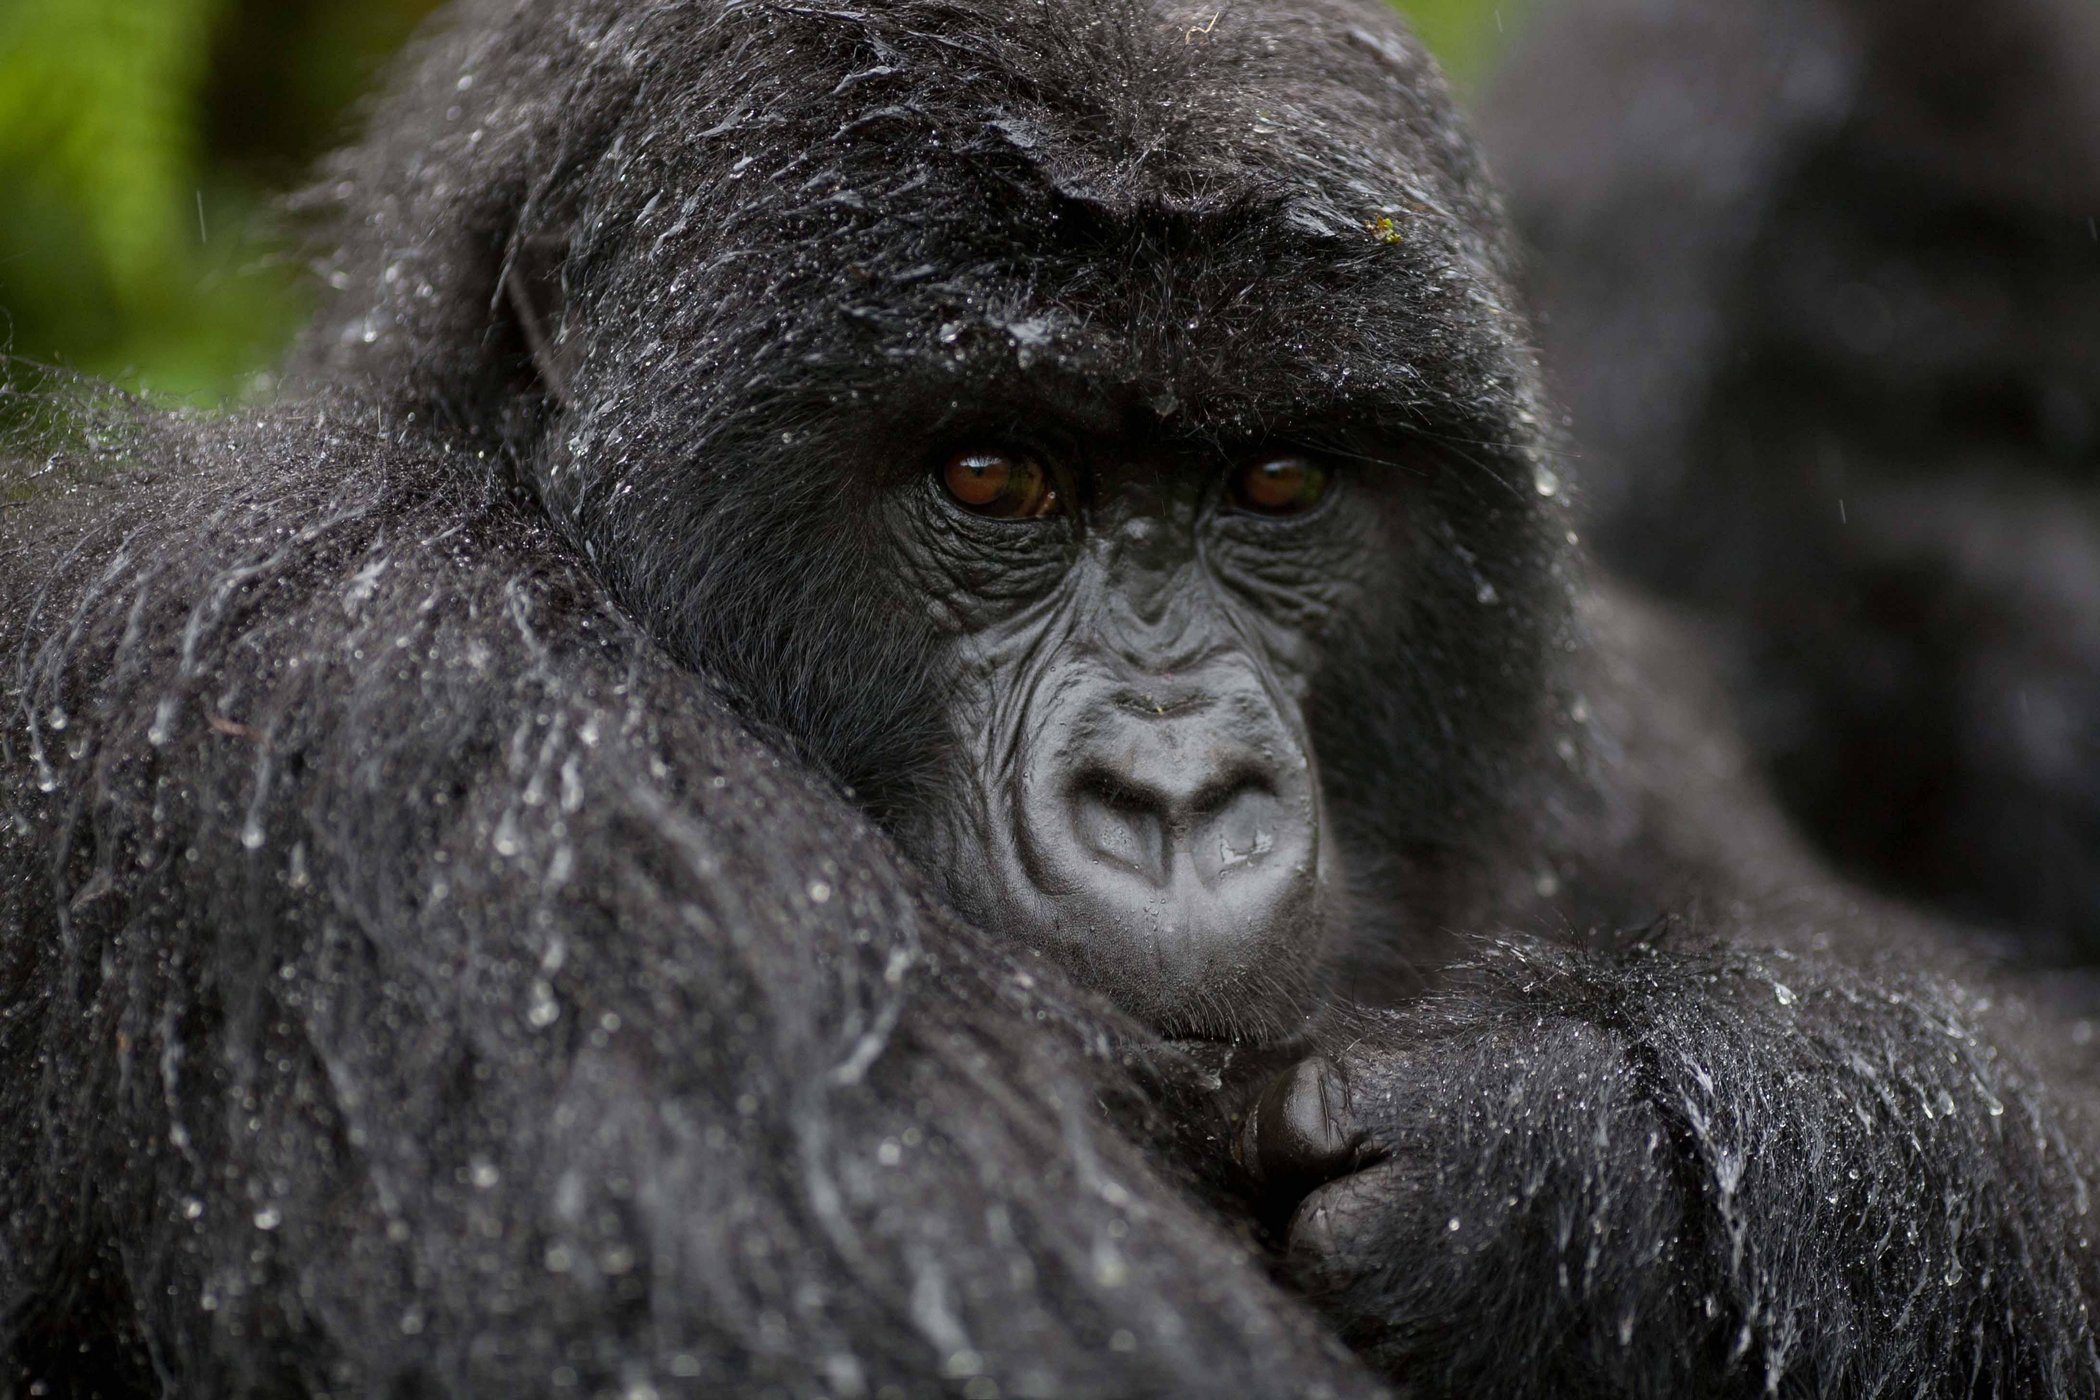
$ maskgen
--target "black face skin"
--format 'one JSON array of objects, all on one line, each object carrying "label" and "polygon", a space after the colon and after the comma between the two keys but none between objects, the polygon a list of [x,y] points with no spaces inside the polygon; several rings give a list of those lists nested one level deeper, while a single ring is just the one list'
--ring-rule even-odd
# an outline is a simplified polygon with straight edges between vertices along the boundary
[{"label": "black face skin", "polygon": [[1311,1003],[1328,949],[1339,881],[1305,709],[1339,620],[1352,620],[1368,592],[1393,597],[1399,558],[1380,510],[1388,481],[1351,479],[1339,463],[1281,446],[1230,451],[1113,432],[1085,437],[1083,450],[956,452],[889,500],[911,575],[945,634],[943,663],[958,679],[950,795],[905,835],[973,919],[1039,942],[1134,1011],[1175,1032],[1214,1035],[1286,1026]]}]

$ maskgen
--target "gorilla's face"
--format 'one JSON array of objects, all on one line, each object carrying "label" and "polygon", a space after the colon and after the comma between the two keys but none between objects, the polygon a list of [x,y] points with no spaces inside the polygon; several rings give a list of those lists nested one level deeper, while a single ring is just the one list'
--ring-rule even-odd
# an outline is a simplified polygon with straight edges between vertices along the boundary
[{"label": "gorilla's face", "polygon": [[1337,869],[1305,707],[1337,620],[1351,617],[1396,558],[1375,493],[1338,458],[1274,442],[1220,450],[1104,425],[1044,425],[1030,440],[950,441],[889,502],[913,589],[926,599],[945,638],[943,671],[957,679],[944,793],[903,836],[982,925],[1031,939],[1135,1010],[1170,1028],[1220,1034],[1245,1027],[1244,1003],[1293,1006],[1321,966]]},{"label": "gorilla's face", "polygon": [[1022,6],[986,46],[957,49],[912,29],[904,9],[837,22],[765,12],[764,25],[808,26],[807,43],[757,45],[703,110],[669,70],[596,160],[513,239],[508,292],[553,407],[531,461],[540,495],[635,614],[754,721],[842,782],[988,934],[1042,949],[1129,1009],[1183,1036],[1269,1040],[1291,1033],[1343,972],[1430,959],[1415,939],[1463,922],[1467,883],[1510,843],[1494,826],[1532,749],[1562,585],[1550,577],[1563,535],[1487,196],[1419,53],[1375,3],[1293,0],[1193,38],[1146,7],[1106,7],[1080,30]]}]

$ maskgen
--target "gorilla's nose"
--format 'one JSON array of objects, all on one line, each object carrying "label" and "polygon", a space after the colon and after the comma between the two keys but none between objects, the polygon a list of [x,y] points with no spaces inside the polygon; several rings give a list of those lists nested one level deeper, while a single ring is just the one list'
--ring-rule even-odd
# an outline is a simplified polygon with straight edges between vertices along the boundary
[{"label": "gorilla's nose", "polygon": [[1183,869],[1201,886],[1214,888],[1227,872],[1274,853],[1279,833],[1290,825],[1270,778],[1242,754],[1212,747],[1190,755],[1169,729],[1150,742],[1134,741],[1124,764],[1093,763],[1071,781],[1067,797],[1069,823],[1078,844],[1100,862],[1109,878],[1133,877],[1160,889],[1169,889]]},{"label": "gorilla's nose", "polygon": [[1133,1008],[1169,1020],[1191,1003],[1210,1001],[1256,979],[1277,960],[1317,956],[1317,803],[1308,758],[1260,687],[1251,683],[1170,697],[1122,688],[1096,698],[1040,778],[1025,818],[1041,885],[1058,906],[1061,937],[1112,994]]}]

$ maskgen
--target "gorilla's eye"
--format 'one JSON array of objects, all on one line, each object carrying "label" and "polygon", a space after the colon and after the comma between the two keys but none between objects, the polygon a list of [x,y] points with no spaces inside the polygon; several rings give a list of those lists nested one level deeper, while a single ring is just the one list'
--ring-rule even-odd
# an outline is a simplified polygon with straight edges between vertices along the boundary
[{"label": "gorilla's eye", "polygon": [[1236,469],[1229,482],[1229,494],[1232,504],[1243,511],[1272,516],[1284,516],[1304,513],[1320,503],[1328,487],[1328,474],[1320,464],[1304,456],[1284,455],[1256,459]]},{"label": "gorilla's eye", "polygon": [[952,501],[971,513],[1002,520],[1041,519],[1057,510],[1060,503],[1055,483],[1043,464],[1031,457],[998,452],[963,452],[950,457],[940,469],[941,484]]}]

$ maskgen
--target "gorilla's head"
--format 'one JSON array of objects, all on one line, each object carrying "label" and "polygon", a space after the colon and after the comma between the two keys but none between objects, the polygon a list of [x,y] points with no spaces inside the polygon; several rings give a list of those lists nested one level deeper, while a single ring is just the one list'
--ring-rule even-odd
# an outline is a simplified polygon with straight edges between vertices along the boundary
[{"label": "gorilla's head", "polygon": [[308,356],[315,374],[369,378],[510,466],[638,618],[751,718],[839,779],[982,927],[1042,947],[1132,1010],[1189,1036],[1273,1036],[1297,1023],[1374,920],[1392,948],[1452,917],[1534,744],[1561,593],[1551,577],[1563,535],[1489,195],[1428,62],[1377,0],[1297,0],[1208,9],[1125,0],[897,0],[859,10],[703,0],[596,0],[534,8],[426,50],[382,128],[336,172],[347,203],[384,214],[351,234],[340,285],[386,292],[342,309]]}]

